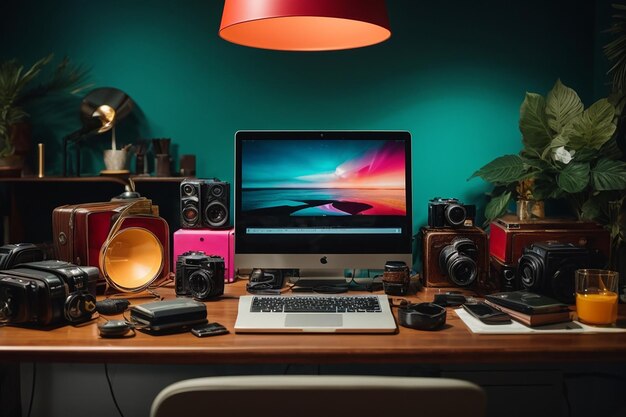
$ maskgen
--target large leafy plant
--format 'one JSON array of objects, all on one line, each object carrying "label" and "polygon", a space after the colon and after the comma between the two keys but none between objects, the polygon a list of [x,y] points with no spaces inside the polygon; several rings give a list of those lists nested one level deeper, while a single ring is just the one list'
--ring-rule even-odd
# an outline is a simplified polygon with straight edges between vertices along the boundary
[{"label": "large leafy plant", "polygon": [[599,100],[586,109],[576,92],[558,80],[546,97],[536,93],[527,93],[520,109],[519,128],[521,132],[523,147],[519,154],[501,156],[479,169],[470,178],[481,177],[495,186],[485,210],[485,216],[488,222],[504,214],[512,201],[521,198],[538,200],[553,199],[567,199],[579,217],[599,220],[610,215],[610,203],[620,199],[626,186],[626,163],[620,160],[621,154],[614,137],[615,129],[615,107],[606,99]]},{"label": "large leafy plant", "polygon": [[14,152],[11,134],[12,126],[28,119],[29,115],[26,110],[27,106],[36,100],[54,92],[66,91],[76,93],[89,86],[84,84],[88,71],[80,66],[71,65],[68,58],[63,58],[54,71],[42,82],[35,84],[36,79],[40,77],[42,70],[54,59],[52,54],[39,60],[27,69],[15,59],[0,63],[0,158],[8,156]]}]

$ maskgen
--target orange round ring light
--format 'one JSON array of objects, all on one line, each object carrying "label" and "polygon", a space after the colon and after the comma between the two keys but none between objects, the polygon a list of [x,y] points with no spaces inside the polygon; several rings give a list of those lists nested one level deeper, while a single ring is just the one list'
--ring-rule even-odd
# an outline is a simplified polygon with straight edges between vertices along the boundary
[{"label": "orange round ring light", "polygon": [[126,292],[135,292],[144,290],[158,277],[163,267],[164,250],[158,238],[151,232],[146,229],[137,227],[130,227],[121,230],[105,243],[101,249],[99,262],[101,270],[108,283],[119,291]]},{"label": "orange round ring light", "polygon": [[268,49],[292,51],[314,51],[347,49],[367,46],[383,42],[391,36],[390,27],[384,0],[225,0],[223,14],[219,34],[225,40],[246,46]]}]

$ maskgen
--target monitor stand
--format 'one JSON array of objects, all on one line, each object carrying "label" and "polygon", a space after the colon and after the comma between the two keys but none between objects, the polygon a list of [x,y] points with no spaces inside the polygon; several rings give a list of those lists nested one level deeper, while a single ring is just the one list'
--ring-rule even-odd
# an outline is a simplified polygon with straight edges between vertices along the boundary
[{"label": "monitor stand", "polygon": [[334,290],[332,289],[347,291],[348,289],[349,278],[345,278],[345,269],[300,269],[298,275],[289,278],[290,283],[294,286],[291,290],[298,291],[306,291],[308,290],[315,291],[315,289],[324,290]]}]

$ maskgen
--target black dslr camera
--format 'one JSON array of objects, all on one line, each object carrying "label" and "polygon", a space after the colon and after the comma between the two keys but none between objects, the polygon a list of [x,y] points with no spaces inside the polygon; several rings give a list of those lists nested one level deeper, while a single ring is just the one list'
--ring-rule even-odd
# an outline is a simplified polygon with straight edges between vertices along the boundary
[{"label": "black dslr camera", "polygon": [[464,205],[457,199],[452,198],[448,199],[437,197],[429,201],[428,212],[428,226],[435,228],[473,226],[475,215],[475,205]]},{"label": "black dslr camera", "polygon": [[55,260],[49,260],[22,264],[13,269],[0,271],[0,323],[15,325],[23,325],[46,326],[68,322],[74,324],[89,320],[95,311],[96,297],[96,283],[99,276],[99,268],[86,266],[77,266],[67,262]]},{"label": "black dslr camera", "polygon": [[223,257],[212,255],[207,255],[201,251],[188,251],[178,257],[176,265],[175,288],[176,294],[180,296],[190,296],[198,300],[204,300],[214,298],[220,296],[224,293],[224,284],[225,266]]},{"label": "black dslr camera", "polygon": [[531,292],[549,296],[567,304],[575,304],[575,273],[577,269],[595,267],[592,257],[588,249],[576,246],[570,243],[544,242],[539,242],[524,248],[518,264],[517,276],[519,288],[525,289]]}]

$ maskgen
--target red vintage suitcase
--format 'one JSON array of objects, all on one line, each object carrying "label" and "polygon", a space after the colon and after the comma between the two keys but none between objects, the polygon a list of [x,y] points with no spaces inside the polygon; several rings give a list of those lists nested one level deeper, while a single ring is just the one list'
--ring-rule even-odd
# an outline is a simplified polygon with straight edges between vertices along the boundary
[{"label": "red vintage suitcase", "polygon": [[[56,258],[77,264],[99,267],[99,261],[100,251],[107,238],[116,217],[124,210],[125,216],[121,223],[120,229],[135,227],[147,229],[157,237],[163,248],[163,267],[156,280],[168,278],[170,269],[169,260],[169,227],[166,221],[158,215],[158,207],[152,205],[150,200],[142,199],[131,201],[119,201],[68,205],[55,208],[53,212],[53,228],[55,252]],[[104,277],[101,272],[99,287],[105,283]]]},{"label": "red vintage suitcase", "polygon": [[520,221],[515,215],[506,215],[492,222],[490,228],[489,254],[503,264],[515,266],[524,248],[529,246],[533,243],[545,241],[554,241],[562,243],[570,243],[590,249],[599,251],[608,260],[610,253],[610,233],[597,223],[586,221],[579,221],[568,219],[544,219],[528,221]]}]

